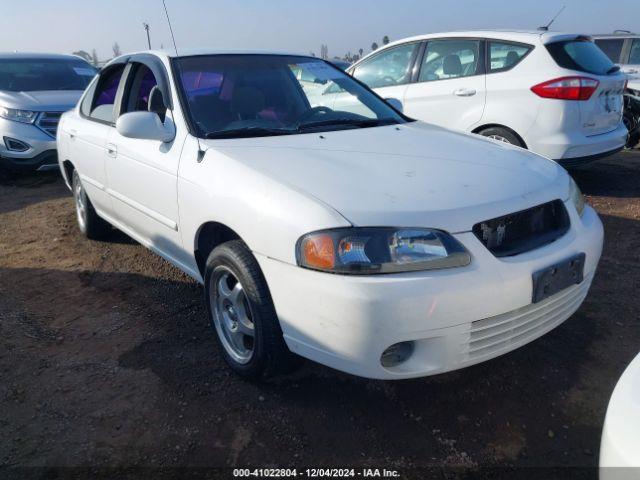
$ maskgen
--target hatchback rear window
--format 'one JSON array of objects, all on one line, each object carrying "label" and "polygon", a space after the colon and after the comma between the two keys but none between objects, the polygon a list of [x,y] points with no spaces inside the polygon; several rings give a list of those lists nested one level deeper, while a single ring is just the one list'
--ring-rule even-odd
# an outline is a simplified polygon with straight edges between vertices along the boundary
[{"label": "hatchback rear window", "polygon": [[599,75],[605,75],[616,72],[614,63],[609,58],[596,44],[587,39],[575,39],[575,40],[555,42],[546,45],[547,49],[558,65],[563,68]]}]

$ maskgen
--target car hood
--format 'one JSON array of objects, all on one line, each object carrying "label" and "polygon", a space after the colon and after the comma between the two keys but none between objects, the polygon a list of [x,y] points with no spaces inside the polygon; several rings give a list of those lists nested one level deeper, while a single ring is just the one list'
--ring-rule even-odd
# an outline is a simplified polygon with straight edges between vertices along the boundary
[{"label": "car hood", "polygon": [[66,111],[72,109],[77,103],[83,91],[70,90],[60,91],[40,91],[20,92],[4,91],[0,90],[0,105],[10,108],[38,111]]},{"label": "car hood", "polygon": [[354,226],[405,226],[440,228],[452,232],[470,231],[475,223],[557,199],[565,200],[568,196],[569,177],[564,169],[552,161],[521,149],[469,134],[458,133],[419,122],[413,122],[404,125],[346,130],[313,134],[229,140],[204,140],[204,145],[260,173],[305,193],[334,208]]}]

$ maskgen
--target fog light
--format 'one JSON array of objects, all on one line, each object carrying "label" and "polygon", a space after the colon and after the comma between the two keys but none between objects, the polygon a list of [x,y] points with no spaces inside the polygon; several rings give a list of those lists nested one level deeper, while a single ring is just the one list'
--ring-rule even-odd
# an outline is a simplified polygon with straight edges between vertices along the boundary
[{"label": "fog light", "polygon": [[414,342],[411,341],[397,343],[391,346],[386,349],[381,356],[381,363],[383,367],[394,367],[406,361],[412,354],[414,350]]},{"label": "fog light", "polygon": [[9,151],[22,152],[29,150],[32,147],[26,143],[16,139],[9,137],[3,137],[6,147]]}]

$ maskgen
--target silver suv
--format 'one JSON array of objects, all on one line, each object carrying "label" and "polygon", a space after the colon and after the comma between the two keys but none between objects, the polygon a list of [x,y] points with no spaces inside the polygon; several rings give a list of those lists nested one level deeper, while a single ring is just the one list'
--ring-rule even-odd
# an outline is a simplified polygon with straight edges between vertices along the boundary
[{"label": "silver suv", "polygon": [[61,114],[75,106],[85,88],[98,71],[83,59],[72,55],[0,53],[0,167],[12,172],[57,169],[56,138],[57,127]]}]

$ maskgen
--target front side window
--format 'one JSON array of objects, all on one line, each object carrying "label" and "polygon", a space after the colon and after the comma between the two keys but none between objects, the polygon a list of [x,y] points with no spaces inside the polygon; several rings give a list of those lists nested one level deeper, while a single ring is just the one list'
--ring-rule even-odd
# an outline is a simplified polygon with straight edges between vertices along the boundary
[{"label": "front side window", "polygon": [[371,88],[379,88],[407,84],[410,80],[411,74],[410,69],[418,47],[417,43],[400,46],[388,49],[363,62],[354,71],[353,76],[367,85]]},{"label": "front side window", "polygon": [[126,97],[124,108],[122,113],[140,111],[149,111],[149,99],[151,91],[158,83],[152,71],[146,66],[142,64],[134,64],[135,68],[130,88]]},{"label": "front side window", "polygon": [[600,48],[613,63],[619,63],[621,54],[624,44],[624,39],[596,39],[595,41],[596,45]]},{"label": "front side window", "polygon": [[630,55],[628,63],[634,65],[640,65],[640,39],[634,39],[631,46]]},{"label": "front side window", "polygon": [[471,76],[479,73],[480,57],[480,41],[476,40],[434,40],[428,42],[422,63],[419,78],[419,82],[423,82],[450,79]]},{"label": "front side window", "polygon": [[100,76],[93,98],[92,105],[89,116],[94,119],[110,123],[115,122],[114,113],[114,108],[118,89],[124,69],[124,65],[118,65],[109,69]]},{"label": "front side window", "polygon": [[496,41],[489,41],[489,71],[493,73],[497,72],[510,70],[520,62],[532,49],[532,47],[520,44],[516,44],[508,42]]},{"label": "front side window", "polygon": [[563,68],[599,75],[604,75],[615,72],[614,64],[608,56],[593,42],[585,38],[579,38],[574,40],[556,42],[545,45],[547,49],[558,65]]},{"label": "front side window", "polygon": [[21,58],[9,59],[0,59],[0,90],[20,92],[43,91],[57,91],[64,90],[81,91],[85,89],[97,72],[95,68],[85,61],[78,58],[60,59],[40,58]]},{"label": "front side window", "polygon": [[[199,137],[212,138],[228,138],[296,134],[323,131],[370,127],[405,122],[404,118],[378,97],[341,70],[321,60],[305,57],[278,55],[210,55],[179,58],[174,64],[190,122]],[[338,105],[333,95],[326,92],[340,90],[341,100]]]}]

